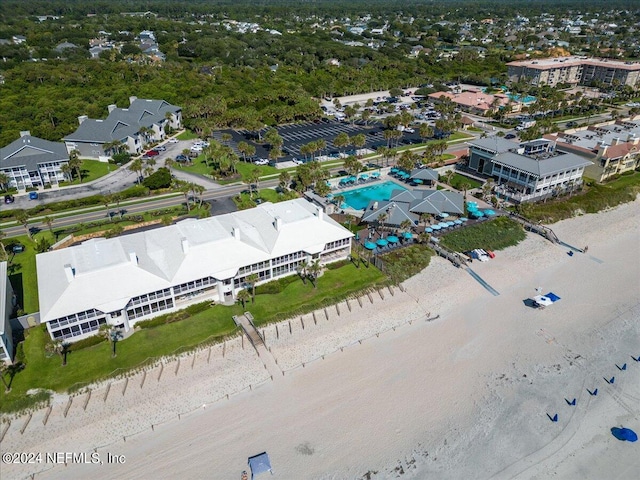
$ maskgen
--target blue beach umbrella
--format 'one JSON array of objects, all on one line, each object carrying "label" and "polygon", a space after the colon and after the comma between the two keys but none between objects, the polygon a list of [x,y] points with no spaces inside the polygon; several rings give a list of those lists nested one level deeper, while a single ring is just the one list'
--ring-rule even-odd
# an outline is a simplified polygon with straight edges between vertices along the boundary
[{"label": "blue beach umbrella", "polygon": [[364,247],[369,250],[374,250],[376,248],[376,244],[372,242],[365,242]]},{"label": "blue beach umbrella", "polygon": [[409,239],[413,238],[413,234],[410,232],[404,232],[403,234],[403,238],[408,239]]},{"label": "blue beach umbrella", "polygon": [[438,224],[436,224],[431,226],[432,231],[437,231],[441,230],[442,227]]},{"label": "blue beach umbrella", "polygon": [[397,243],[399,240],[397,236],[391,235],[387,237],[386,240],[391,243]]},{"label": "blue beach umbrella", "polygon": [[417,184],[422,184],[423,182],[423,180],[421,179],[413,179],[413,183],[414,182]]},{"label": "blue beach umbrella", "polygon": [[453,223],[457,225],[461,225],[463,222],[459,219],[458,219],[453,222]]},{"label": "blue beach umbrella", "polygon": [[487,210],[484,210],[485,215],[490,216],[492,216],[496,214],[495,211],[494,211],[490,209],[485,209]]},{"label": "blue beach umbrella", "polygon": [[382,238],[378,239],[377,242],[376,242],[378,246],[386,246],[388,243],[387,239]]},{"label": "blue beach umbrella", "polygon": [[450,227],[454,226],[455,224],[455,222],[451,221],[446,222],[447,226]]},{"label": "blue beach umbrella", "polygon": [[394,167],[390,169],[390,171],[391,173],[395,173],[399,171],[398,168]]},{"label": "blue beach umbrella", "polygon": [[459,220],[462,222],[467,222],[468,220],[469,219],[465,217],[461,217]]},{"label": "blue beach umbrella", "polygon": [[432,233],[434,230],[431,228],[425,228],[425,232],[428,233]]}]

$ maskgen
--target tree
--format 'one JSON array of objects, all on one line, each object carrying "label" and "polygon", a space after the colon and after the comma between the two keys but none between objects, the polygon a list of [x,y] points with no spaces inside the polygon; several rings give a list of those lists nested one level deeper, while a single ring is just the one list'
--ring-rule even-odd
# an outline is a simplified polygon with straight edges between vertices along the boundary
[{"label": "tree", "polygon": [[363,165],[361,163],[355,156],[350,156],[345,159],[343,166],[346,171],[351,175],[357,175],[363,169]]},{"label": "tree", "polygon": [[462,182],[459,186],[460,189],[463,190],[463,197],[466,198],[467,193],[471,188],[471,184],[467,182]]},{"label": "tree", "polygon": [[243,311],[245,307],[245,303],[248,302],[251,297],[250,293],[245,289],[241,289],[237,294],[237,300],[241,302]]},{"label": "tree", "polygon": [[49,216],[45,216],[42,220],[42,223],[46,224],[51,234],[54,235],[52,228],[52,226],[55,220],[54,218]]},{"label": "tree", "polygon": [[432,138],[434,133],[433,129],[429,124],[425,123],[421,123],[419,129],[419,133],[420,137],[425,143],[427,139]]},{"label": "tree", "polygon": [[66,366],[67,362],[67,355],[70,350],[70,343],[59,340],[54,341],[50,342],[45,345],[45,349],[51,356],[56,354],[61,356],[62,362],[62,366]]},{"label": "tree", "polygon": [[222,133],[221,138],[221,139],[223,143],[228,145],[232,138],[232,135],[228,133],[224,132],[226,133]]},{"label": "tree", "polygon": [[112,343],[112,357],[117,357],[116,345],[123,337],[122,331],[120,329],[113,326],[109,326],[105,325],[101,330],[103,335],[106,339]]},{"label": "tree", "polygon": [[296,270],[298,274],[301,278],[303,282],[303,284],[306,284],[307,275],[307,271],[310,265],[306,260],[303,260],[297,265]]},{"label": "tree", "polygon": [[349,144],[350,146],[350,139],[347,133],[345,132],[340,132],[335,138],[333,141],[334,146],[340,150],[342,152],[344,148],[346,148]]},{"label": "tree", "polygon": [[404,93],[403,90],[397,87],[394,87],[389,90],[389,95],[393,97],[398,97],[403,96]]},{"label": "tree", "polygon": [[291,181],[291,177],[288,171],[282,171],[279,176],[279,185],[282,190],[288,190]]},{"label": "tree", "polygon": [[487,181],[483,184],[482,188],[483,198],[486,201],[488,201],[491,195],[493,189],[494,183],[495,182],[491,179],[487,179]]},{"label": "tree", "polygon": [[199,204],[198,207],[202,209],[203,200],[202,196],[204,193],[206,189],[202,185],[194,183],[190,183],[190,190],[193,195],[193,197],[198,199]]},{"label": "tree", "polygon": [[[361,149],[366,143],[366,137],[365,135],[361,133],[351,138],[351,142],[353,146],[357,149]],[[361,153],[357,156],[361,157]]]},{"label": "tree", "polygon": [[[172,178],[171,173],[168,168],[162,167],[150,175],[145,178],[142,183],[143,185],[151,190],[156,190],[164,188],[168,188],[172,182]],[[111,197],[110,200],[114,200]]]},{"label": "tree", "polygon": [[[0,377],[2,381],[5,386],[5,392],[7,393],[11,391],[11,386],[15,375],[25,368],[24,363],[20,362],[16,362],[12,364],[5,364],[4,362],[0,364]],[[5,377],[8,373],[9,378],[9,382],[6,381]]]},{"label": "tree", "polygon": [[251,145],[246,142],[242,141],[238,143],[237,148],[239,152],[243,155],[243,159],[246,163],[248,157],[254,156],[256,152],[256,148],[252,145]]},{"label": "tree", "polygon": [[68,163],[64,163],[61,167],[61,171],[63,174],[64,178],[68,181],[72,181],[72,173],[73,169],[71,167]]},{"label": "tree", "polygon": [[415,166],[416,160],[416,155],[409,150],[402,151],[402,153],[398,162],[398,167],[407,172],[411,172]]},{"label": "tree", "polygon": [[36,240],[35,247],[36,253],[43,253],[48,251],[51,247],[51,242],[48,238],[44,237],[41,237]]},{"label": "tree", "polygon": [[314,288],[317,288],[316,283],[316,281],[318,277],[322,270],[319,259],[317,259],[309,265],[308,270],[309,278],[312,283]]},{"label": "tree", "polygon": [[8,257],[5,244],[2,240],[6,237],[6,233],[4,231],[0,230],[0,261],[7,261]]},{"label": "tree", "polygon": [[32,239],[32,237],[29,225],[29,217],[28,213],[24,210],[20,209],[15,212],[14,217],[18,223],[22,224],[23,228],[24,227],[29,239]]},{"label": "tree", "polygon": [[138,181],[144,167],[143,166],[142,160],[138,158],[139,159],[135,159],[128,168],[128,169],[134,173],[136,173],[137,178],[136,179],[136,184],[140,182]]},{"label": "tree", "polygon": [[74,149],[70,152],[69,157],[69,167],[77,173],[78,178],[82,183],[81,170],[82,161],[79,157],[80,152]]},{"label": "tree", "polygon": [[7,174],[0,172],[0,189],[5,190],[9,187],[8,186],[10,180]]},{"label": "tree", "polygon": [[255,303],[255,291],[256,285],[259,280],[259,276],[255,273],[252,273],[246,277],[245,281],[251,285],[252,291],[252,303]]},{"label": "tree", "polygon": [[250,183],[250,196],[253,197],[254,189],[253,190],[253,185],[255,185],[257,191],[258,188],[261,172],[259,168],[255,167],[249,172],[248,179]]}]

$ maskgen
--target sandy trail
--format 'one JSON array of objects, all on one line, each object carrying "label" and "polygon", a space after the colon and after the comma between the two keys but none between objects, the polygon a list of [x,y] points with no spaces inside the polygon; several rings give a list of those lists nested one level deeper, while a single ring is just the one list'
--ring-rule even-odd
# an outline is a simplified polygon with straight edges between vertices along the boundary
[{"label": "sandy trail", "polygon": [[[493,297],[474,278],[436,258],[428,269],[405,283],[406,290],[363,297],[362,307],[355,301],[339,303],[339,309],[307,316],[287,322],[265,328],[267,346],[285,374],[273,378],[252,350],[230,341],[222,358],[221,347],[182,359],[176,375],[176,362],[167,363],[158,382],[159,367],[149,373],[144,388],[140,388],[141,373],[131,378],[124,396],[121,384],[113,384],[106,402],[102,398],[104,388],[95,390],[85,412],[83,396],[77,397],[66,420],[62,414],[66,398],[53,408],[49,422],[43,427],[41,413],[35,414],[23,436],[19,431],[24,419],[14,420],[1,447],[3,451],[41,451],[98,452],[104,462],[109,454],[125,454],[125,465],[3,465],[3,478],[20,478],[48,468],[42,478],[237,478],[246,465],[246,457],[266,450],[270,453],[277,479],[313,478],[324,479],[362,478],[367,471],[376,472],[371,478],[549,478],[626,478],[640,467],[636,444],[620,443],[609,434],[610,427],[623,424],[640,431],[640,364],[629,357],[640,355],[640,265],[635,255],[640,241],[640,201],[608,212],[576,218],[552,226],[560,238],[572,245],[589,245],[589,255],[567,256],[566,250],[530,234],[521,245],[505,250],[489,263],[474,262],[472,268],[501,294]],[[537,285],[561,295],[562,300],[541,312],[525,307],[522,300],[534,295]],[[599,396],[591,397],[585,389],[598,387]],[[549,422],[546,414],[558,413],[558,423]],[[615,384],[609,385],[602,379],[616,375]],[[577,398],[576,406],[568,406],[564,399]],[[425,322],[428,314],[439,319]],[[626,362],[626,371],[616,368]]]}]

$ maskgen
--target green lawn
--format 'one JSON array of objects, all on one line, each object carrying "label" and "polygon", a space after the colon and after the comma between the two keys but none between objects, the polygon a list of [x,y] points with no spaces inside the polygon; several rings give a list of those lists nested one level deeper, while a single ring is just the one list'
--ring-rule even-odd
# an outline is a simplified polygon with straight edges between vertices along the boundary
[{"label": "green lawn", "polygon": [[455,173],[452,178],[450,185],[454,188],[458,190],[462,190],[461,185],[466,183],[470,186],[469,189],[478,188],[482,186],[482,183],[474,179],[465,176],[458,173]]},{"label": "green lawn", "polygon": [[564,196],[546,203],[523,204],[519,208],[520,213],[532,221],[537,222],[551,223],[583,213],[595,213],[628,202],[633,201],[640,192],[640,172],[629,172],[622,175],[617,179],[604,184],[596,184],[589,180],[590,186],[585,187],[584,192],[579,192],[570,197]]},{"label": "green lawn", "polygon": [[241,210],[255,207],[257,204],[255,200],[260,199],[264,202],[269,202],[276,203],[297,198],[299,198],[299,196],[296,192],[291,190],[285,193],[278,193],[275,189],[270,188],[266,189],[262,189],[257,192],[254,192],[252,196],[247,193],[242,193],[233,197],[233,200],[237,207]]},{"label": "green lawn", "polygon": [[526,235],[520,224],[506,217],[498,217],[498,218],[454,231],[441,236],[441,243],[450,249],[455,251],[462,252],[480,248],[487,250],[500,250],[515,245],[524,239]]},{"label": "green lawn", "polygon": [[[248,182],[248,180],[252,171],[257,168],[260,172],[261,177],[272,175],[277,175],[282,171],[268,165],[258,166],[252,163],[240,161],[236,165],[236,169],[241,176],[243,181]],[[204,162],[204,155],[200,154],[197,158],[193,159],[193,163],[190,165],[177,165],[173,168],[193,173],[204,175],[210,177],[213,169]],[[222,179],[217,180],[222,184],[238,181],[237,178],[228,180]]]},{"label": "green lawn", "polygon": [[[8,246],[9,261],[7,266],[9,279],[17,297],[18,304],[25,313],[33,313],[39,311],[35,256],[36,254],[34,241],[25,236],[21,236],[3,240],[3,243]],[[24,251],[15,255],[11,253],[10,245],[18,243],[25,247]],[[33,236],[34,240],[43,236],[52,239],[53,237],[47,229]]]},{"label": "green lawn", "polygon": [[417,274],[429,265],[433,252],[427,245],[419,244],[415,244],[402,249],[386,253],[380,256],[384,263],[384,270],[395,283],[399,283],[412,276]]},{"label": "green lawn", "polygon": [[92,181],[107,175],[110,171],[114,171],[118,168],[116,165],[112,165],[106,162],[102,162],[95,160],[86,160],[88,159],[82,161],[81,170],[82,182],[81,182],[76,178],[71,182],[61,182],[61,186],[73,185],[77,185],[81,183],[85,183]]},{"label": "green lawn", "polygon": [[179,140],[188,140],[197,139],[199,135],[197,135],[191,131],[187,130],[185,130],[185,131],[175,137]]},{"label": "green lawn", "polygon": [[[71,388],[76,389],[88,383],[133,369],[161,356],[188,350],[199,344],[221,338],[235,331],[232,316],[247,310],[251,311],[258,325],[278,320],[333,304],[366,287],[384,282],[385,276],[373,266],[357,268],[349,263],[339,268],[329,269],[318,280],[316,289],[308,280],[305,285],[297,276],[258,287],[255,303],[249,302],[244,309],[238,304],[231,307],[215,306],[184,320],[138,331],[128,339],[118,342],[116,358],[111,357],[111,345],[106,342],[68,353],[68,364],[63,369],[60,356],[46,357],[44,347],[49,337],[44,327],[36,327],[29,330],[23,346],[25,369],[16,375],[9,395],[0,388],[0,411],[14,411],[27,405],[26,391],[35,388],[44,388],[62,392]],[[261,290],[267,292],[275,292],[259,294]]]}]

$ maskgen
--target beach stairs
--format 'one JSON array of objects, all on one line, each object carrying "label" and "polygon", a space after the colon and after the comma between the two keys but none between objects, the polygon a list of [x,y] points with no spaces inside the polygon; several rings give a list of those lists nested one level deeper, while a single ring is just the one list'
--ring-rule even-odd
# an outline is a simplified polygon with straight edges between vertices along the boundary
[{"label": "beach stairs", "polygon": [[525,218],[513,212],[509,212],[510,218],[511,218],[517,221],[522,224],[525,230],[533,232],[538,234],[542,236],[548,240],[553,243],[560,243],[560,241],[556,234],[549,228],[543,225],[534,224],[530,222]]},{"label": "beach stairs", "polygon": [[263,337],[253,322],[254,318],[250,312],[246,312],[242,315],[236,316],[233,317],[235,323],[240,327],[260,358],[270,375],[274,378],[278,377],[282,375],[282,371],[276,362],[273,356],[266,345]]}]

